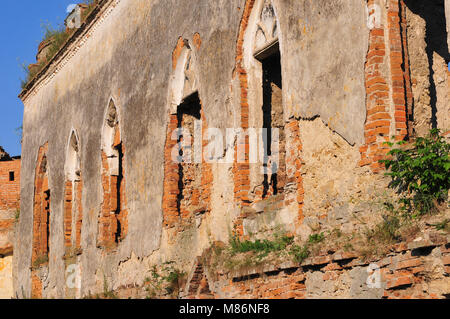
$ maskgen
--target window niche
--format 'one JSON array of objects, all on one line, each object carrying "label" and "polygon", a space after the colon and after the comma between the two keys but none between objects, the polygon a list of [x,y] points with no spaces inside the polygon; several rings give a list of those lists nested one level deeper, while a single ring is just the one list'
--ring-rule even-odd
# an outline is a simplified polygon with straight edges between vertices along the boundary
[{"label": "window niche", "polygon": [[180,146],[179,151],[179,159],[181,160],[178,164],[178,198],[177,202],[179,215],[183,221],[192,217],[193,213],[199,209],[202,184],[202,163],[196,163],[194,160],[194,141],[193,139],[196,134],[196,121],[201,121],[201,104],[197,93],[194,93],[183,101],[177,108],[177,127],[179,131],[177,141]]},{"label": "window niche", "polygon": [[51,191],[49,186],[48,175],[47,150],[47,143],[43,146],[39,148],[38,157],[35,173],[33,216],[33,232],[32,255],[32,268],[36,269],[47,264],[50,250],[50,237],[51,199]]},{"label": "window niche", "polygon": [[281,59],[279,40],[279,28],[277,18],[271,0],[261,1],[259,15],[255,17],[254,38],[251,52],[253,61],[248,64],[252,66],[249,75],[249,81],[254,82],[249,85],[254,86],[258,96],[254,97],[254,101],[260,101],[261,108],[255,110],[256,117],[262,118],[261,122],[253,122],[258,126],[267,130],[263,130],[262,139],[264,154],[262,190],[262,198],[283,193],[286,179],[285,132],[285,125],[283,99],[283,93]]},{"label": "window niche", "polygon": [[77,255],[81,253],[81,239],[82,217],[82,193],[81,162],[79,152],[79,140],[75,131],[72,131],[68,143],[66,158],[65,172],[66,180],[65,178],[64,209],[64,243],[66,255]]},{"label": "window niche", "polygon": [[125,238],[127,230],[127,212],[125,208],[126,203],[125,190],[124,167],[123,168],[125,150],[122,142],[118,111],[112,99],[108,106],[103,127],[102,136],[102,148],[101,152],[102,166],[102,175],[103,202],[99,222],[98,247],[112,248]]},{"label": "window niche", "polygon": [[164,180],[164,187],[162,207],[163,208],[164,226],[168,228],[177,227],[192,223],[195,219],[199,222],[204,214],[210,210],[210,191],[212,176],[210,164],[204,162],[202,149],[205,145],[202,137],[207,125],[205,120],[201,102],[198,91],[198,79],[196,75],[196,54],[191,48],[188,40],[180,38],[173,54],[174,60],[173,68],[174,72],[171,79],[169,94],[169,114],[165,147]]}]

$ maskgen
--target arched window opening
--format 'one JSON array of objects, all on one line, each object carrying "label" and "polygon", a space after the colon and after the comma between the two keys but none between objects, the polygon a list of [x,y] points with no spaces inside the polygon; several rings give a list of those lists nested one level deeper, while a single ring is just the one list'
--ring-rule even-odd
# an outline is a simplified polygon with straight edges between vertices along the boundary
[{"label": "arched window opening", "polygon": [[177,143],[182,146],[179,150],[179,155],[181,160],[178,164],[178,195],[177,206],[180,217],[185,220],[193,216],[194,212],[199,209],[202,183],[202,163],[194,163],[193,154],[193,137],[197,134],[195,133],[196,125],[196,121],[201,120],[201,106],[198,93],[194,93],[180,104],[177,109],[177,126],[179,131]]},{"label": "arched window opening", "polygon": [[51,247],[50,243],[51,193],[48,178],[48,172],[47,153],[48,145],[46,144],[39,149],[37,163],[35,171],[34,193],[33,212],[33,229],[32,252],[31,263],[32,275],[32,298],[42,298],[42,279],[39,270],[48,265],[50,249]]},{"label": "arched window opening", "polygon": [[174,73],[171,80],[169,92],[169,115],[165,147],[164,180],[164,187],[162,207],[165,227],[183,227],[195,221],[200,222],[204,215],[210,211],[210,203],[212,176],[211,165],[203,161],[203,151],[207,143],[202,139],[207,129],[207,125],[198,91],[197,65],[196,54],[191,48],[188,40],[180,38],[173,53],[173,67]]},{"label": "arched window opening", "polygon": [[[278,48],[278,42],[276,45],[272,46],[270,52],[266,53],[261,61],[262,65],[263,93],[263,104],[262,108],[263,116],[263,128],[267,128],[267,133],[264,139],[264,153],[269,159],[268,163],[264,164],[268,168],[264,175],[264,183],[263,198],[270,192],[275,195],[283,191],[285,174],[285,143],[284,120],[284,116],[282,96],[282,84],[280,54]],[[275,161],[270,161],[273,154],[278,159]],[[271,129],[278,129],[274,137]]]},{"label": "arched window opening", "polygon": [[121,136],[118,112],[114,102],[111,100],[108,107],[102,134],[102,149],[101,153],[102,163],[102,176],[103,202],[101,212],[99,219],[99,228],[98,247],[112,248],[125,238],[127,230],[127,212],[125,208],[126,203],[125,192],[124,167],[123,168],[124,158],[124,148]]},{"label": "arched window opening", "polygon": [[65,171],[66,180],[65,181],[64,208],[64,242],[66,253],[66,255],[77,255],[81,253],[81,239],[82,217],[82,187],[81,168],[79,150],[79,142],[76,134],[73,130],[69,139],[67,151]]},{"label": "arched window opening", "polygon": [[262,82],[262,88],[258,89],[262,97],[262,117],[264,161],[263,166],[262,198],[272,195],[276,195],[283,192],[286,178],[285,139],[285,122],[284,115],[281,58],[278,33],[279,28],[277,19],[274,8],[270,0],[264,0],[261,5],[258,17],[256,19],[256,26],[253,47],[253,57],[258,61],[257,74],[253,78],[260,78]]},{"label": "arched window opening", "polygon": [[32,261],[37,267],[37,264],[45,264],[48,260],[48,256],[50,248],[50,210],[51,192],[49,187],[48,178],[47,159],[46,150],[43,146],[39,151],[39,155],[38,164],[36,169],[34,201],[33,228],[33,248]]}]

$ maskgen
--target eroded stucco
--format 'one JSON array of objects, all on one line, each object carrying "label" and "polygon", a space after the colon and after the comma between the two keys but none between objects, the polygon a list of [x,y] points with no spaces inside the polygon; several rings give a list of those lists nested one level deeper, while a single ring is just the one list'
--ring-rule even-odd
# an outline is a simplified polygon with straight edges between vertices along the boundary
[{"label": "eroded stucco", "polygon": [[[162,207],[164,172],[164,149],[169,116],[172,106],[171,91],[174,87],[174,51],[180,39],[188,40],[193,58],[196,83],[204,117],[209,127],[225,128],[238,127],[241,108],[240,83],[235,71],[237,41],[245,6],[245,0],[185,0],[182,5],[177,0],[111,0],[104,14],[82,44],[77,44],[72,53],[59,64],[60,68],[40,84],[23,98],[25,103],[21,197],[21,216],[16,237],[17,255],[14,262],[15,291],[21,297],[29,296],[31,284],[31,250],[33,218],[34,175],[39,147],[48,142],[48,172],[50,188],[52,192],[50,226],[51,244],[48,276],[43,281],[44,297],[64,297],[66,292],[66,280],[64,254],[63,209],[67,142],[72,131],[77,131],[83,184],[82,201],[83,210],[82,253],[77,259],[81,269],[81,295],[103,290],[105,282],[112,288],[130,284],[141,284],[151,266],[175,259],[182,269],[190,270],[194,257],[198,256],[215,241],[227,242],[235,219],[240,213],[234,198],[233,164],[212,164],[213,182],[211,186],[211,213],[178,233],[173,229],[163,229]],[[279,35],[283,84],[284,119],[299,118],[304,160],[305,204],[306,223],[299,236],[307,236],[321,215],[329,214],[336,224],[353,227],[347,216],[355,211],[342,203],[359,191],[359,186],[369,184],[373,177],[368,169],[358,169],[359,147],[363,142],[366,114],[365,65],[368,46],[368,32],[365,2],[356,0],[320,1],[272,0],[281,31]],[[102,132],[106,110],[112,98],[117,109],[122,141],[125,148],[124,162],[128,216],[128,234],[113,253],[97,248],[98,216],[102,206],[101,164]],[[298,207],[291,206],[275,219],[291,224]],[[260,101],[256,98],[251,101],[256,112]],[[251,126],[260,127],[259,119],[255,117]],[[332,210],[339,198],[338,208]]]}]

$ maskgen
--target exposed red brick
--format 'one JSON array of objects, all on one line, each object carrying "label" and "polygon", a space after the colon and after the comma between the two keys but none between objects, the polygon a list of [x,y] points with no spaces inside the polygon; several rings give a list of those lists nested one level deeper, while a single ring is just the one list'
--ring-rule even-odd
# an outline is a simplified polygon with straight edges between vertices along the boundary
[{"label": "exposed red brick", "polygon": [[180,57],[182,50],[185,46],[185,42],[182,37],[179,37],[177,44],[172,54],[172,62],[173,70],[175,70],[177,63],[179,57]]},{"label": "exposed red brick", "polygon": [[[48,167],[47,160],[48,142],[45,145],[39,148],[37,162],[35,171],[34,194],[33,221],[33,229],[32,256],[31,263],[34,269],[34,263],[39,259],[42,261],[48,258],[50,246],[49,238],[48,237],[50,233],[50,198],[51,194],[48,182]],[[42,284],[36,274],[32,272],[32,296],[42,297]],[[42,262],[39,266],[43,266]]]},{"label": "exposed red brick", "polygon": [[[100,214],[98,221],[98,231],[97,246],[102,248],[113,249],[121,241],[126,237],[128,229],[128,216],[125,186],[125,171],[124,167],[125,149],[120,134],[119,123],[117,122],[114,128],[113,142],[112,147],[117,151],[118,155],[117,159],[118,163],[118,175],[111,174],[106,153],[102,149],[101,154],[102,170],[101,179],[103,191],[103,201]],[[77,224],[80,230],[82,224]]]},{"label": "exposed red brick", "polygon": [[[406,22],[406,7],[403,0],[389,1],[387,8],[387,25],[380,28],[371,29],[369,37],[369,49],[366,62],[366,98],[367,116],[365,128],[365,145],[360,149],[361,157],[360,166],[370,166],[373,171],[378,172],[383,166],[378,161],[385,158],[386,151],[381,152],[377,150],[384,148],[383,143],[389,138],[391,123],[395,129],[396,140],[401,140],[412,133],[412,123],[408,122],[412,115],[412,94],[409,64],[409,57],[407,49]],[[391,118],[391,103],[393,103],[396,112],[394,120]],[[368,152],[367,146],[372,146],[372,152]],[[368,5],[374,4],[375,0],[369,0]],[[392,82],[392,88],[387,84]],[[391,99],[390,88],[393,92]],[[389,44],[387,49],[385,43]],[[389,66],[386,61],[390,61]],[[391,70],[387,72],[383,70]]]},{"label": "exposed red brick", "polygon": [[170,114],[168,122],[164,155],[164,173],[163,196],[162,206],[163,210],[163,218],[164,226],[168,228],[179,227],[192,223],[196,213],[209,213],[211,209],[210,205],[211,199],[211,187],[213,180],[213,174],[210,163],[204,161],[207,143],[207,140],[203,138],[206,134],[208,128],[206,118],[199,100],[200,114],[202,121],[202,155],[201,163],[178,163],[172,160],[172,153],[174,149],[181,140],[172,139],[173,132],[180,128],[193,125],[192,119],[188,116],[186,117],[182,114]]},{"label": "exposed red brick", "polygon": [[408,268],[415,267],[422,265],[422,260],[421,262],[420,258],[413,258],[415,259],[411,259],[404,261],[399,262],[396,267],[397,270]]},{"label": "exposed red brick", "polygon": [[195,33],[193,37],[193,41],[195,46],[197,50],[200,49],[201,45],[202,45],[202,41],[201,37],[199,33]]},{"label": "exposed red brick", "polygon": [[[7,161],[0,161],[0,210],[16,210],[20,209],[20,177],[21,159],[12,159]],[[10,173],[14,174],[14,180],[10,182]]]}]

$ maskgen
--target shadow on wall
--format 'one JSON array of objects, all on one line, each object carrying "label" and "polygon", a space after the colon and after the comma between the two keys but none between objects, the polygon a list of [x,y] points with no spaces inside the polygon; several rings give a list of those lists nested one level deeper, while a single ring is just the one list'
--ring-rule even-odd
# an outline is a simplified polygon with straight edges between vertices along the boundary
[{"label": "shadow on wall", "polygon": [[430,100],[432,116],[431,121],[433,128],[437,128],[437,119],[436,115],[437,111],[437,97],[436,84],[434,80],[433,61],[434,63],[433,54],[434,52],[441,56],[446,62],[448,64],[450,60],[449,50],[447,44],[447,39],[446,22],[444,0],[429,0],[425,1],[411,0],[404,0],[406,5],[413,13],[418,15],[424,19],[426,23],[426,34],[425,39],[427,46],[426,51],[428,59],[430,76],[429,80],[430,84]]}]

